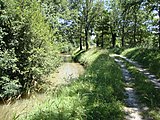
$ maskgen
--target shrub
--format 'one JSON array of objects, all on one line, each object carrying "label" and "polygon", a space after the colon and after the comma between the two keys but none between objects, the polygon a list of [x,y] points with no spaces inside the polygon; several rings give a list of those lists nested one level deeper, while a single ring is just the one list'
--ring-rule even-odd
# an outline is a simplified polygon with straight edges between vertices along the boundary
[{"label": "shrub", "polygon": [[49,74],[59,63],[59,59],[56,55],[58,49],[53,42],[53,31],[50,27],[43,14],[42,16],[40,3],[35,0],[24,0],[23,2],[15,0],[2,0],[0,3],[0,9],[1,7],[0,14],[0,55],[0,81],[2,81],[0,84],[1,88],[0,93],[2,97],[9,96],[14,96],[20,92],[14,92],[18,90],[22,92],[24,90],[29,89],[33,86],[35,81],[40,81],[41,76]]}]

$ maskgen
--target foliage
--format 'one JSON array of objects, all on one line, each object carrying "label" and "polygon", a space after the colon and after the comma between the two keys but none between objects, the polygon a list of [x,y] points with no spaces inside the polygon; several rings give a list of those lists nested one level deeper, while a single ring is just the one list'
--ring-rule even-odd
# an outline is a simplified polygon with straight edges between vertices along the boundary
[{"label": "foliage", "polygon": [[77,46],[77,42],[78,36],[77,37],[78,31],[78,27],[77,23],[78,13],[76,6],[76,1],[64,0],[57,1],[49,0],[43,0],[41,5],[43,9],[42,10],[47,20],[48,20],[51,27],[52,28],[53,28],[55,32],[54,33],[54,41],[59,41],[63,44],[67,43],[67,42],[72,44],[72,46]]},{"label": "foliage", "polygon": [[68,53],[68,54],[72,52],[74,49],[73,45],[71,43],[65,42],[61,42],[63,43],[59,43],[58,48],[61,53]]},{"label": "foliage", "polygon": [[101,47],[103,48],[105,43],[107,42],[105,41],[104,40],[104,34],[105,36],[108,32],[110,27],[109,22],[109,15],[107,11],[103,10],[103,11],[100,16],[97,16],[96,21],[95,27],[96,37],[96,41],[97,39],[96,43],[98,47],[101,42]]},{"label": "foliage", "polygon": [[85,45],[87,50],[89,47],[90,38],[94,35],[96,35],[96,41],[98,47],[100,43],[102,48],[106,46],[111,47],[121,46],[125,46],[129,47],[138,46],[157,47],[159,43],[158,42],[158,33],[159,35],[158,26],[159,26],[158,21],[159,13],[158,15],[159,10],[158,8],[159,4],[157,4],[156,0],[150,0],[152,1],[144,0],[135,0],[137,1],[129,0],[116,0],[104,1],[94,0],[96,1],[90,0],[63,0],[59,1],[43,0],[42,3],[43,12],[46,18],[49,22],[51,27],[55,30],[55,40],[63,42],[68,42],[72,43],[72,45],[76,46],[80,46],[81,51]]},{"label": "foliage", "polygon": [[150,69],[150,71],[157,75],[159,78],[160,76],[160,57],[159,50],[154,49],[142,48],[132,48],[128,49],[122,52],[122,56],[123,55],[136,61],[148,68]]},{"label": "foliage", "polygon": [[[46,120],[54,120],[52,119],[69,120],[67,119],[74,120],[76,119],[81,120],[88,119],[92,120],[96,119],[107,120],[105,119],[116,120],[123,120],[124,118],[124,113],[123,113],[121,100],[123,100],[123,89],[122,74],[120,69],[116,63],[111,59],[106,51],[100,51],[99,55],[99,50],[95,49],[91,49],[81,55],[81,61],[83,60],[87,61],[84,63],[88,63],[90,64],[87,68],[85,74],[70,84],[69,85],[60,87],[58,91],[55,93],[51,92],[53,95],[43,104],[39,106],[39,105],[32,111],[26,116],[23,116],[18,119],[39,120],[39,119]],[[93,59],[88,59],[91,57]]]},{"label": "foliage", "polygon": [[160,11],[158,8],[159,4],[157,0],[126,0],[110,0],[110,1],[106,3],[107,9],[109,11],[110,15],[109,14],[110,20],[110,25],[115,33],[117,34],[117,40],[120,40],[121,42],[121,46],[133,47],[136,46],[144,46],[157,48],[160,43],[160,37],[157,35],[160,35],[159,28],[160,24],[158,22],[159,15]]},{"label": "foliage", "polygon": [[57,64],[58,60],[55,54],[56,52],[56,45],[53,44],[53,36],[52,32],[53,32],[49,26],[49,24],[45,21],[45,17],[42,15],[41,8],[40,4],[35,0],[31,1],[32,0],[25,0],[22,2],[14,0],[2,0],[0,3],[1,4],[0,21],[0,82],[0,96],[4,98],[15,96],[24,90],[29,89],[34,85],[35,81],[40,81],[41,76],[49,73]]}]

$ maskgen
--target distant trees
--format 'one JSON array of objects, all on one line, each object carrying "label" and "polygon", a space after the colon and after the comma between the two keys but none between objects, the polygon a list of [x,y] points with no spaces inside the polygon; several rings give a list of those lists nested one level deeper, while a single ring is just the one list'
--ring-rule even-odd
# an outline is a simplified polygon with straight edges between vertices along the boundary
[{"label": "distant trees", "polygon": [[[79,16],[75,17],[74,18],[74,19],[76,23],[78,29],[77,34],[78,37],[79,35],[79,43],[78,41],[79,45],[81,51],[83,48],[83,46],[84,44],[87,50],[89,47],[89,42],[88,44],[91,35],[93,34],[95,23],[96,21],[95,22],[96,17],[100,15],[102,12],[103,2],[99,0],[85,0],[71,1],[69,0],[72,7],[75,11],[77,11],[77,15]],[[75,7],[73,7],[73,6],[77,6]]]},{"label": "distant trees", "polygon": [[[81,30],[79,31],[83,32],[83,28],[84,30],[84,37],[86,49],[90,48],[89,47],[88,40],[89,40],[89,36],[93,34],[92,33],[94,26],[95,22],[95,18],[100,15],[102,11],[101,8],[102,6],[103,8],[103,2],[102,2],[98,0],[95,1],[91,0],[85,0],[80,3],[81,4],[79,10],[79,18],[80,22],[79,22],[81,27],[80,28]],[[80,50],[81,48],[82,50],[82,45],[80,41]],[[81,42],[82,40],[82,36],[80,36],[80,40]],[[83,33],[79,33],[82,34],[83,34]]]},{"label": "distant trees", "polygon": [[116,18],[119,18],[118,23],[116,23],[117,28],[118,32],[118,35],[121,36],[121,46],[139,46],[141,45],[151,47],[157,47],[158,45],[159,37],[157,36],[159,33],[158,29],[154,29],[154,28],[158,28],[158,22],[156,19],[158,11],[157,6],[159,6],[159,4],[158,0],[150,0],[152,1],[144,0],[137,0],[133,1],[131,0],[127,1],[123,0],[117,0],[115,1],[111,1],[115,4],[111,4],[111,5],[114,9],[116,4],[116,8],[114,12],[115,14],[116,12]]},{"label": "distant trees", "polygon": [[109,30],[110,26],[109,21],[109,15],[107,11],[103,9],[103,10],[100,15],[96,17],[95,28],[95,32],[97,37],[96,38],[96,42],[98,48],[100,43],[101,48],[104,48],[105,38],[104,38],[106,34],[109,34]]},{"label": "distant trees", "polygon": [[[55,14],[47,14],[52,20],[51,24],[54,26],[52,27],[58,31],[55,34],[56,38],[62,41],[68,41],[75,45],[79,45],[80,50],[82,50],[84,45],[88,50],[90,38],[93,34],[96,35],[96,42],[98,46],[104,47],[107,43],[108,47],[123,46],[121,47],[128,46],[132,47],[135,46],[149,46],[155,47],[160,46],[160,39],[159,34],[160,26],[158,21],[157,16],[159,16],[159,0],[134,0],[136,1],[130,0],[110,0],[109,2],[104,0],[63,0],[55,3],[50,0],[43,0],[47,2],[46,8],[51,12],[51,11]],[[48,8],[48,2],[50,7],[49,10]]]}]

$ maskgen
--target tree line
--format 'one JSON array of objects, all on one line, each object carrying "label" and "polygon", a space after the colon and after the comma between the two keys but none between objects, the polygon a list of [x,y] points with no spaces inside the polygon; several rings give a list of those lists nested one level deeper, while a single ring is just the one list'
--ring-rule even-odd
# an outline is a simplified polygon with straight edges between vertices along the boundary
[{"label": "tree line", "polygon": [[[105,47],[109,47],[108,46],[113,48],[117,45],[119,47],[127,47],[142,46],[146,47],[159,48],[160,50],[160,2],[157,0],[112,0],[108,1],[102,0],[84,0],[82,6],[80,9],[82,11],[79,16],[81,19],[81,24],[80,31],[85,31],[80,33],[85,35],[84,40],[86,43],[86,49],[88,49],[87,40],[88,42],[88,32],[90,36],[95,35],[96,35],[96,42],[97,46],[101,46],[103,48],[105,43]],[[81,49],[82,49],[82,45],[80,41],[80,48]],[[80,40],[81,42],[82,40],[82,36],[80,36]],[[81,30],[82,28],[85,30]]]},{"label": "tree line", "polygon": [[[57,54],[60,52],[70,51],[74,47],[79,47],[80,50],[89,48],[89,45],[95,45],[98,47],[106,48],[143,46],[145,47],[160,48],[160,2],[157,0],[85,0],[0,0],[0,97],[3,98],[17,95],[33,87],[35,83],[41,81],[43,76],[49,74],[59,63],[59,58]],[[95,40],[91,38],[95,36]]]}]

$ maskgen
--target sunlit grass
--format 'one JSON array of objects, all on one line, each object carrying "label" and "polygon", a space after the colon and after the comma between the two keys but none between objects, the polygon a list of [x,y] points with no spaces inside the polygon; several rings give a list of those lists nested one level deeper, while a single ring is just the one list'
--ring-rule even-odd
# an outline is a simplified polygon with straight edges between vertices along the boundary
[{"label": "sunlit grass", "polygon": [[100,55],[103,53],[104,53],[108,52],[102,49],[96,48],[92,48],[94,49],[91,49],[87,51],[82,55],[84,56],[79,58],[79,62],[82,64],[86,65],[90,66],[89,65],[93,64],[93,63],[99,56]]},{"label": "sunlit grass", "polygon": [[122,101],[124,97],[123,94],[123,89],[122,74],[120,69],[118,65],[110,58],[109,57],[107,52],[102,50],[102,51],[92,49],[81,55],[80,59],[79,57],[80,62],[82,62],[86,63],[88,67],[87,68],[85,73],[81,77],[70,84],[63,86],[59,87],[59,88],[56,92],[52,92],[49,99],[47,99],[44,103],[40,105],[35,107],[29,114],[22,116],[19,117],[20,120],[24,120],[22,119],[29,120],[61,120],[92,120],[124,120],[124,116],[123,107]]},{"label": "sunlit grass", "polygon": [[130,53],[136,50],[138,50],[138,48],[134,47],[136,48],[131,48],[124,50],[121,54],[121,55],[125,55]]},{"label": "sunlit grass", "polygon": [[149,70],[157,76],[160,77],[160,51],[155,49],[139,48],[132,48],[124,50],[121,54],[127,57],[136,61],[146,67],[150,69]]}]

